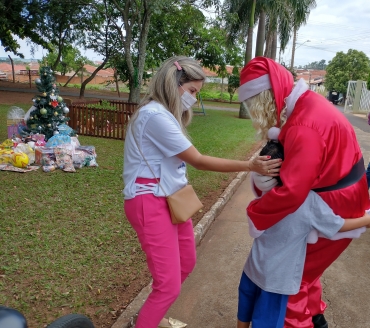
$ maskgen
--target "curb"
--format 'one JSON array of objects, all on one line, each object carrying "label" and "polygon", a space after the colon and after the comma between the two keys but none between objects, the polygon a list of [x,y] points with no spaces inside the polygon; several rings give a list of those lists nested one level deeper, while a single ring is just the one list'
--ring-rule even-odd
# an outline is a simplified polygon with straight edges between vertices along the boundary
[{"label": "curb", "polygon": [[[208,212],[207,211],[194,228],[194,231],[196,246],[198,246],[207,232],[213,222],[223,209],[227,203],[243,181],[245,180],[249,173],[250,172],[239,172],[237,176],[228,186]],[[141,307],[147,298],[151,291],[151,287],[152,281],[147,285],[140,292],[121,314],[115,323],[110,328],[133,328],[139,311]],[[258,155],[260,151],[260,148],[249,158],[252,159]]]}]

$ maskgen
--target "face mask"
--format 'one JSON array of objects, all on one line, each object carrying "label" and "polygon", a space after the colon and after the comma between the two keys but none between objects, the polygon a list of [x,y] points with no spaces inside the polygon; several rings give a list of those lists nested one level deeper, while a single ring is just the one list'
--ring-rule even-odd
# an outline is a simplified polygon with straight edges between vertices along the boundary
[{"label": "face mask", "polygon": [[197,101],[198,100],[194,97],[187,91],[182,88],[182,85],[181,87],[184,91],[183,96],[182,94],[181,99],[182,103],[183,111],[186,111],[190,109]]}]

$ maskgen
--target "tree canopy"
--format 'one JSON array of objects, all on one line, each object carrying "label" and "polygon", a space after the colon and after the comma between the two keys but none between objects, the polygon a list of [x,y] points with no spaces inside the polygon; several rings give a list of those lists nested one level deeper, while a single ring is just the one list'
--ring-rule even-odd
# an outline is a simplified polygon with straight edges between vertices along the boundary
[{"label": "tree canopy", "polygon": [[330,61],[326,69],[325,84],[326,89],[332,91],[336,91],[345,94],[347,89],[348,81],[353,80],[362,80],[366,81],[370,71],[370,61],[364,52],[351,49],[346,53],[342,52],[338,52],[334,58]]},{"label": "tree canopy", "polygon": [[44,0],[2,0],[0,3],[0,45],[3,46],[5,51],[9,51],[22,58],[24,58],[23,54],[19,52],[20,45],[17,40],[17,36],[20,39],[26,39],[45,48],[48,48],[48,43],[39,32],[38,28],[43,21],[43,14],[48,1]]}]

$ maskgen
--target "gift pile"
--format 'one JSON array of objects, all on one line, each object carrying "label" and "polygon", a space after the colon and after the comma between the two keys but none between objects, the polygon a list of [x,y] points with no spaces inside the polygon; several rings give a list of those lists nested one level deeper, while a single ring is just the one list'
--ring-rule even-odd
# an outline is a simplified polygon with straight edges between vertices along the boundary
[{"label": "gift pile", "polygon": [[55,135],[46,141],[44,134],[35,134],[23,139],[13,136],[13,139],[6,139],[0,146],[0,170],[4,170],[22,172],[27,172],[41,167],[44,172],[51,172],[60,169],[66,172],[75,172],[76,170],[85,166],[94,167],[98,166],[96,159],[97,155],[94,146],[84,146],[80,145],[78,138],[69,136],[69,129],[71,128],[67,125],[59,127],[59,134]]},{"label": "gift pile", "polygon": [[17,140],[7,139],[2,143],[0,145],[0,170],[12,171],[21,172],[26,172],[34,170],[40,168],[37,166],[29,166],[35,162],[35,153],[31,146],[27,144],[22,142],[18,137]]},{"label": "gift pile", "polygon": [[76,170],[85,166],[92,167],[97,167],[95,146],[81,146],[77,138],[78,137],[71,137],[64,135],[58,134],[49,139],[44,145],[35,147],[35,163],[41,165],[44,172],[51,172],[57,169],[61,169],[66,172],[75,172]]}]

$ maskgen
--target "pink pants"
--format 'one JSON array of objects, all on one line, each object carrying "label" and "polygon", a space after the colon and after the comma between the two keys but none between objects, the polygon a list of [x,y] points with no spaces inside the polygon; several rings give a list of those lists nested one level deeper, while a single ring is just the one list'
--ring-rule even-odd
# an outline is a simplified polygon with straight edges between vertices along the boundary
[{"label": "pink pants", "polygon": [[[136,232],[142,248],[146,255],[147,264],[153,278],[152,291],[145,302],[140,311],[135,327],[138,328],[156,328],[171,306],[180,294],[181,285],[192,271],[196,262],[196,254],[193,228],[191,219],[185,223],[176,225],[172,224],[166,200],[164,197],[156,197],[152,194],[144,194],[125,201],[124,206],[126,216]],[[137,181],[141,183],[155,182],[155,180],[139,178]]]}]

